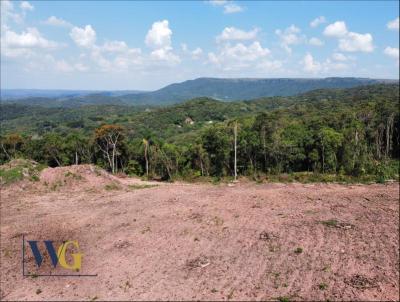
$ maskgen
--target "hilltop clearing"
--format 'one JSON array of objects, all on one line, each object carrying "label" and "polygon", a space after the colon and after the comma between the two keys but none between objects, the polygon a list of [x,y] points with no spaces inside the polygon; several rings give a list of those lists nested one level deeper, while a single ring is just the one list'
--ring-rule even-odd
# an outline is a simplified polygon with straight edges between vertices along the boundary
[{"label": "hilltop clearing", "polygon": [[[221,185],[173,183],[161,185],[107,175],[104,171],[92,171],[89,165],[42,170],[36,186],[5,185],[2,189],[1,212],[1,300],[259,300],[397,300],[399,290],[399,244],[398,240],[399,222],[399,183],[385,185],[293,184],[259,184],[244,182]],[[78,240],[83,254],[81,274],[97,274],[97,277],[38,277],[32,272],[35,268],[33,255],[27,254],[26,267],[32,277],[22,277],[21,243],[23,235],[30,240]],[[53,190],[44,186],[43,182],[54,183],[62,183]]]}]

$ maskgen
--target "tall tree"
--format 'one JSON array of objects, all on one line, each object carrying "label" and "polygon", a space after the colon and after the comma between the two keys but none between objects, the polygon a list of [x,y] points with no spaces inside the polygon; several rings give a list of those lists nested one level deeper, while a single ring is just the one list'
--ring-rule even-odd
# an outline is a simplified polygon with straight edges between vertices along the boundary
[{"label": "tall tree", "polygon": [[107,160],[111,170],[113,174],[117,172],[118,168],[117,160],[119,153],[118,149],[122,144],[124,139],[123,132],[123,127],[116,125],[103,125],[95,130],[95,138],[97,145],[102,152],[104,156]]},{"label": "tall tree", "polygon": [[149,160],[148,156],[149,146],[149,141],[147,139],[143,139],[144,151],[145,162],[146,170],[146,177],[149,177]]}]

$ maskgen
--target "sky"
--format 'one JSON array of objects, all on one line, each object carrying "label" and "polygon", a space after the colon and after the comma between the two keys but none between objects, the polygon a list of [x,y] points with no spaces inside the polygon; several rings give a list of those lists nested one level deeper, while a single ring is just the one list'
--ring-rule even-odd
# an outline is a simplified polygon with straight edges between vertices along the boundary
[{"label": "sky", "polygon": [[1,88],[112,90],[154,90],[169,84],[202,77],[235,78],[239,77],[268,78],[286,77],[295,78],[315,78],[337,76],[399,79],[399,1],[233,1],[229,0],[195,1],[10,1],[1,0]]}]

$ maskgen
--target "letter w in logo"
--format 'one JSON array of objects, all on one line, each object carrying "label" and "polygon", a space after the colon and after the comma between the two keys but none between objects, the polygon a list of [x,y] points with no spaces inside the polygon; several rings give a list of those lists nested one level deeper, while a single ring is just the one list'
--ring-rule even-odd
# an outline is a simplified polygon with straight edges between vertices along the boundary
[{"label": "letter w in logo", "polygon": [[[41,266],[43,259],[43,258],[36,243],[39,241],[28,241],[28,242],[30,246],[36,262],[39,268]],[[58,257],[55,251],[52,241],[47,240],[45,241],[44,241],[46,248],[50,256],[53,265],[55,268],[58,262]]]}]

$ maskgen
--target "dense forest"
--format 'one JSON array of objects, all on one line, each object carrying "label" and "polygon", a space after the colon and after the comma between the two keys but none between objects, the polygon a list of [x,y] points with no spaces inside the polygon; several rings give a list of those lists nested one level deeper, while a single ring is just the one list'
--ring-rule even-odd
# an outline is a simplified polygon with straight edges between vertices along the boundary
[{"label": "dense forest", "polygon": [[88,105],[77,108],[56,107],[52,108],[22,104],[1,104],[1,145],[0,162],[4,163],[13,158],[24,157],[54,167],[74,164],[91,163],[101,166],[114,173],[122,172],[127,174],[166,180],[183,178],[188,180],[204,177],[222,178],[235,176],[235,157],[238,175],[249,176],[255,179],[272,178],[276,175],[300,175],[333,175],[335,180],[349,178],[381,180],[398,177],[398,164],[400,147],[399,126],[399,84],[377,84],[345,89],[321,89],[295,96],[283,97],[267,97],[248,101],[222,102],[207,98],[198,98],[176,105],[164,107],[129,106],[117,104]]}]

